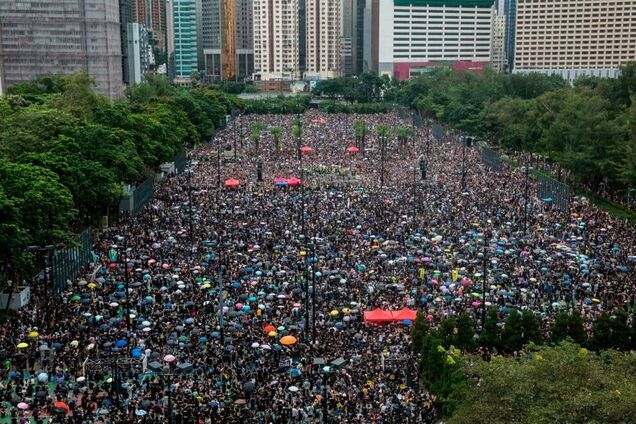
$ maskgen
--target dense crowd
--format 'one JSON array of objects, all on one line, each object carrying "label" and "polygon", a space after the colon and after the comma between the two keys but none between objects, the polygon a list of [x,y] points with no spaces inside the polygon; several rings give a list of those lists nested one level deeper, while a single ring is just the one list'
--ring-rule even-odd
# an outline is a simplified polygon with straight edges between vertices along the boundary
[{"label": "dense crowd", "polygon": [[[573,198],[566,212],[537,199],[532,177],[527,191],[523,170],[504,167],[500,174],[486,168],[476,147],[464,147],[454,139],[437,141],[425,125],[406,143],[389,136],[384,155],[375,128],[381,123],[393,128],[411,124],[394,113],[361,116],[330,114],[312,110],[304,113],[301,145],[313,150],[302,154],[303,172],[291,129],[296,115],[243,115],[217,134],[217,141],[191,150],[189,171],[158,183],[151,204],[136,216],[124,217],[119,224],[102,232],[95,247],[100,267],[71,283],[60,298],[36,288],[31,303],[0,326],[0,345],[5,361],[2,373],[0,422],[34,422],[201,423],[300,423],[323,422],[362,423],[420,423],[434,420],[433,397],[419,388],[407,322],[381,326],[365,325],[362,312],[378,307],[389,310],[411,307],[422,311],[432,324],[467,309],[480,329],[482,291],[485,277],[486,305],[506,314],[513,308],[531,309],[547,329],[558,310],[577,309],[583,313],[589,330],[598,314],[634,301],[634,228],[589,204],[584,198]],[[360,143],[354,136],[353,123],[363,119],[371,130],[361,151],[353,153],[346,148]],[[265,127],[257,148],[247,135],[251,124],[258,121]],[[302,178],[301,186],[276,185],[275,178]],[[283,132],[278,148],[267,128],[281,125]],[[335,173],[348,176],[341,185],[323,177]],[[230,177],[239,180],[238,188],[223,187]],[[421,178],[419,157],[426,161],[426,179]],[[263,182],[257,182],[259,160],[262,164]],[[384,168],[384,187],[379,183]]]}]

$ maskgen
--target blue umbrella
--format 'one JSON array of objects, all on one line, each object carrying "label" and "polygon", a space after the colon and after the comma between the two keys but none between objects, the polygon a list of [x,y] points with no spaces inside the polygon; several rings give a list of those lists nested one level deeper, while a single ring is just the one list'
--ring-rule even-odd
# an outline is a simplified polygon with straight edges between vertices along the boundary
[{"label": "blue umbrella", "polygon": [[133,358],[140,358],[142,353],[140,349],[138,348],[134,348],[133,350],[132,348],[131,354]]},{"label": "blue umbrella", "polygon": [[205,337],[200,337],[199,340],[200,343],[204,343],[208,342],[208,339]]},{"label": "blue umbrella", "polygon": [[125,340],[121,339],[121,340],[116,341],[115,346],[120,347],[124,347],[128,345],[128,342]]},{"label": "blue umbrella", "polygon": [[406,319],[401,322],[405,325],[411,325],[412,323],[412,321],[408,319]]},{"label": "blue umbrella", "polygon": [[291,376],[293,377],[297,377],[301,375],[301,371],[300,370],[296,368],[292,368],[291,371]]},{"label": "blue umbrella", "polygon": [[283,180],[276,182],[275,185],[280,187],[281,186],[287,186],[287,181]]},{"label": "blue umbrella", "polygon": [[248,301],[253,302],[254,302],[258,299],[256,297],[252,295],[253,296],[249,296],[248,299]]},{"label": "blue umbrella", "polygon": [[238,288],[240,287],[240,283],[237,281],[233,281],[231,284],[232,287],[234,288]]}]

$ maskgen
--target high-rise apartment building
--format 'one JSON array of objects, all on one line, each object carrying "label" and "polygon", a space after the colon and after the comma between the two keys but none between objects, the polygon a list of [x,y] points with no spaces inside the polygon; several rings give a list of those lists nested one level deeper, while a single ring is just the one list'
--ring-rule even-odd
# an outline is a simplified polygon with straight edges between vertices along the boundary
[{"label": "high-rise apartment building", "polygon": [[326,79],[339,77],[342,73],[341,61],[342,57],[341,46],[341,30],[340,23],[341,7],[340,0],[306,0],[306,66],[305,77],[309,79]]},{"label": "high-rise apartment building", "polygon": [[491,32],[491,67],[495,70],[501,72],[507,69],[507,59],[505,49],[505,42],[506,32],[505,28],[506,18],[503,14],[494,14]]},{"label": "high-rise apartment building", "polygon": [[254,69],[252,19],[252,0],[202,0],[202,32],[204,67],[207,78],[231,80],[242,79],[251,75]]},{"label": "high-rise apartment building", "polygon": [[128,39],[128,24],[133,23],[133,13],[132,0],[119,0],[119,11],[120,21],[119,19],[121,33],[120,37],[121,41],[122,61],[123,79],[124,84],[130,84],[129,67],[129,59],[127,39]]},{"label": "high-rise apartment building", "polygon": [[118,0],[0,0],[0,86],[4,90],[13,84],[29,81],[45,75],[86,71],[96,81],[96,91],[112,98],[120,97],[123,91],[123,81],[122,46]]},{"label": "high-rise apartment building", "polygon": [[167,12],[167,28],[169,63],[169,74],[176,82],[181,83],[189,82],[192,73],[198,71],[197,52],[196,4],[194,0],[166,0]]},{"label": "high-rise apartment building", "polygon": [[142,82],[144,77],[148,71],[151,64],[154,60],[149,42],[149,36],[148,31],[144,25],[139,23],[134,22],[128,24],[127,36],[128,50],[128,71],[130,84],[137,84]]},{"label": "high-rise apartment building", "polygon": [[166,50],[166,0],[149,0],[150,9],[147,13],[147,27],[152,33],[153,42],[154,46],[164,51]]},{"label": "high-rise apartment building", "polygon": [[632,0],[517,0],[514,67],[513,72],[537,72],[560,75],[568,81],[572,81],[580,76],[617,77],[620,66],[636,59],[636,2]]},{"label": "high-rise apartment building", "polygon": [[[515,38],[516,28],[516,16],[517,0],[498,0],[503,3],[503,11],[501,12],[505,17],[505,47],[504,47],[506,58],[506,67],[508,72],[512,71],[514,64]],[[500,6],[498,10],[502,10]]]},{"label": "high-rise apartment building", "polygon": [[148,0],[132,0],[131,7],[132,5],[132,22],[140,23],[147,27],[148,27],[148,20],[149,12],[148,8],[149,4]]},{"label": "high-rise apartment building", "polygon": [[253,38],[255,79],[266,80],[293,80],[300,78],[299,63],[299,37],[298,0],[253,0]]},{"label": "high-rise apartment building", "polygon": [[483,70],[490,61],[491,43],[491,31],[494,15],[494,0],[383,0],[379,2],[378,57],[378,73],[395,77],[399,79],[407,79],[413,75],[424,71],[431,66],[452,66],[456,69],[471,70]]},{"label": "high-rise apartment building", "polygon": [[341,63],[343,75],[349,76],[354,74],[354,45],[356,34],[356,29],[355,8],[356,0],[341,0],[341,37],[340,41],[341,47]]}]

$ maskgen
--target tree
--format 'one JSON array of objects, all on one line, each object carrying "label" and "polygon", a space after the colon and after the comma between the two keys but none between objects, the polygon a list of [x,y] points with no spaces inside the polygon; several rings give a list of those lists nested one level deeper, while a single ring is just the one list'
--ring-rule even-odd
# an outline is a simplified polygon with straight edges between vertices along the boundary
[{"label": "tree", "polygon": [[617,309],[611,317],[610,315],[611,343],[611,347],[620,350],[630,350],[630,330],[628,322],[628,316],[624,309]]},{"label": "tree", "polygon": [[454,338],[453,344],[464,351],[470,351],[474,346],[474,328],[472,320],[466,311],[462,311],[457,320],[457,332]]},{"label": "tree", "polygon": [[512,353],[521,349],[524,343],[521,313],[515,309],[511,309],[505,323],[501,336],[502,349],[508,353]]},{"label": "tree", "polygon": [[255,146],[256,155],[260,154],[259,153],[259,148],[261,135],[263,126],[261,125],[263,124],[256,122],[258,123],[253,123],[250,128],[250,139],[254,142]]},{"label": "tree", "polygon": [[430,327],[428,322],[425,317],[422,311],[418,311],[416,317],[415,321],[411,330],[411,346],[413,350],[417,352],[422,350],[425,337],[429,334]]},{"label": "tree", "polygon": [[534,313],[528,309],[527,309],[522,312],[521,321],[522,339],[524,345],[530,342],[537,344],[541,344],[543,341],[543,337],[536,317]]},{"label": "tree", "polygon": [[276,152],[280,152],[280,138],[282,134],[282,128],[279,126],[272,126],[269,130],[274,140],[275,148]]},{"label": "tree", "polygon": [[560,311],[556,316],[554,322],[551,327],[551,338],[550,340],[554,343],[558,343],[564,340],[568,337],[569,333],[569,316],[565,311]]},{"label": "tree", "polygon": [[607,352],[600,355],[582,349],[579,345],[564,342],[556,346],[540,347],[528,354],[527,359],[498,358],[489,362],[474,358],[464,362],[464,371],[469,377],[464,385],[460,386],[449,395],[449,399],[456,402],[454,413],[443,421],[450,424],[470,422],[474,424],[579,422],[600,423],[636,422],[636,383],[632,377],[636,367],[636,353]]},{"label": "tree", "polygon": [[479,337],[479,345],[490,349],[494,348],[499,349],[501,346],[501,341],[498,324],[499,320],[498,317],[497,310],[491,307],[488,311],[484,324],[484,328]]},{"label": "tree", "polygon": [[612,338],[611,331],[612,327],[609,316],[606,312],[596,319],[594,323],[593,332],[592,336],[589,341],[589,347],[597,351],[600,351],[608,349],[612,346]]}]

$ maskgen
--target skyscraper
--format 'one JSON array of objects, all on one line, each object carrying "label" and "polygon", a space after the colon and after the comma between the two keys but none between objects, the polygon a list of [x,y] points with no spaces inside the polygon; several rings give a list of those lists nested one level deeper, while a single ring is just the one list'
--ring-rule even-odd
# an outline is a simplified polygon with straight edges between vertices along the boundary
[{"label": "skyscraper", "polygon": [[253,32],[254,64],[255,78],[262,80],[273,80],[278,79],[292,80],[300,78],[299,63],[299,37],[298,0],[253,0]]},{"label": "skyscraper", "polygon": [[503,3],[503,14],[505,17],[505,47],[504,47],[506,58],[506,65],[509,72],[513,70],[514,64],[515,45],[516,23],[516,16],[517,0],[498,0]]},{"label": "skyscraper", "polygon": [[132,0],[132,22],[140,23],[147,27],[148,27],[148,23],[149,19],[148,18],[149,12],[148,8],[149,4],[148,0]]},{"label": "skyscraper", "polygon": [[340,42],[341,46],[341,62],[343,75],[349,76],[354,74],[354,43],[356,35],[356,29],[355,8],[356,0],[341,0],[341,38]]},{"label": "skyscraper", "polygon": [[494,0],[381,0],[379,4],[378,55],[378,73],[395,77],[399,79],[406,79],[433,66],[451,66],[457,69],[474,70],[483,70],[490,61],[491,37],[491,27],[494,15]]},{"label": "skyscraper", "polygon": [[85,71],[96,80],[96,92],[115,98],[121,96],[123,89],[123,79],[122,46],[118,0],[1,0],[0,5],[0,76],[3,80],[0,84],[3,90],[14,84],[31,80],[44,75]]},{"label": "skyscraper", "polygon": [[172,66],[174,73],[174,80],[177,82],[186,82],[190,81],[191,74],[198,71],[197,53],[196,5],[194,0],[171,0],[172,11],[171,16],[171,31],[172,39]]},{"label": "skyscraper", "polygon": [[147,25],[149,29],[153,33],[154,45],[161,50],[165,51],[166,47],[166,0],[149,0],[150,9],[147,14]]},{"label": "skyscraper", "polygon": [[342,57],[340,36],[341,32],[340,22],[341,8],[340,0],[306,0],[306,66],[305,77],[311,79],[326,79],[339,77],[342,73],[342,67],[341,63]]},{"label": "skyscraper", "polygon": [[133,23],[133,9],[131,0],[119,0],[120,31],[121,31],[120,37],[121,41],[122,60],[123,80],[124,84],[130,84],[129,68],[128,47],[127,39],[128,39],[127,31],[128,33],[128,24]]},{"label": "skyscraper", "polygon": [[537,72],[560,75],[571,82],[580,76],[615,77],[620,73],[620,66],[636,58],[636,1],[616,0],[517,0],[516,21],[516,33],[513,72]]},{"label": "skyscraper", "polygon": [[252,19],[252,0],[202,0],[202,32],[204,67],[207,77],[214,79],[223,79],[227,80],[242,79],[251,75],[254,69]]}]

